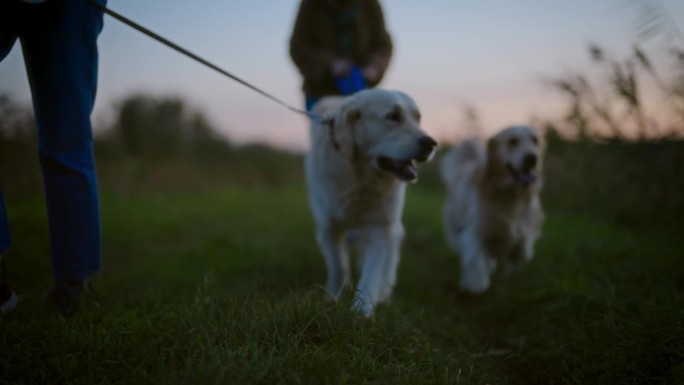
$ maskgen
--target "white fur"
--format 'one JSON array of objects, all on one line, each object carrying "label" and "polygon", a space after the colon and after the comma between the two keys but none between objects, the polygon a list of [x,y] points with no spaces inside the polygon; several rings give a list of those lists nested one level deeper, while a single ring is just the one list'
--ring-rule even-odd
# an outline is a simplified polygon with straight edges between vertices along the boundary
[{"label": "white fur", "polygon": [[[388,171],[379,165],[379,158],[402,160],[415,159],[420,150],[418,139],[427,137],[418,124],[419,112],[413,100],[403,93],[375,89],[360,92],[347,98],[335,97],[325,98],[314,107],[314,112],[325,117],[326,123],[311,123],[311,148],[305,160],[305,166],[310,205],[316,225],[316,236],[327,266],[328,275],[326,287],[328,299],[337,299],[343,289],[351,283],[348,244],[350,237],[360,250],[360,279],[357,284],[354,308],[371,317],[376,304],[388,301],[395,285],[404,230],[401,221],[406,185],[395,173]],[[394,111],[401,118],[397,122],[387,118]]]},{"label": "white fur", "polygon": [[[443,158],[441,164],[441,175],[447,187],[447,198],[444,210],[445,233],[450,247],[459,254],[461,261],[461,290],[473,293],[484,293],[490,287],[490,277],[499,264],[507,274],[521,263],[529,261],[533,256],[535,243],[540,235],[544,215],[539,197],[542,181],[541,173],[544,153],[543,138],[532,129],[524,126],[513,126],[502,131],[485,143],[476,139],[469,139],[455,146]],[[524,174],[537,179],[529,185],[520,181],[523,177],[515,177],[520,170],[525,170]],[[524,166],[526,156],[533,156],[537,158],[537,164],[529,169]]]}]

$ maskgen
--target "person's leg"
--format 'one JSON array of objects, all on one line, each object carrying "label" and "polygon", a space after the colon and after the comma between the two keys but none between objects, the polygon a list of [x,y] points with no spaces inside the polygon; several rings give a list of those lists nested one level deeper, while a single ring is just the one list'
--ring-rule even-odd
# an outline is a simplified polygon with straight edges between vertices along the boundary
[{"label": "person's leg", "polygon": [[0,262],[2,254],[6,252],[11,246],[11,239],[5,206],[2,194],[0,190]]},{"label": "person's leg", "polygon": [[4,282],[4,264],[2,261],[2,254],[6,253],[10,249],[11,245],[11,238],[4,200],[2,195],[2,191],[0,189],[0,282]]},{"label": "person's leg", "polygon": [[[4,200],[0,190],[0,313],[5,313],[13,309],[16,305],[18,301],[16,294],[10,288],[6,280],[6,271],[4,261],[2,261],[2,254],[6,252],[11,246],[11,239]],[[2,61],[10,52],[17,38],[16,24],[19,18],[17,11],[17,4],[12,1],[2,1],[0,4],[0,61]]]},{"label": "person's leg", "polygon": [[0,313],[5,313],[10,311],[18,304],[18,298],[14,292],[11,289],[6,279],[6,271],[4,261],[2,261],[2,254],[10,248],[11,244],[9,230],[4,203],[1,192],[0,193]]},{"label": "person's leg", "polygon": [[3,262],[0,262],[0,313],[6,313],[12,310],[18,305],[19,299],[15,292],[11,289],[9,285],[6,281],[6,272],[5,267]]},{"label": "person's leg", "polygon": [[12,0],[0,1],[0,61],[4,60],[11,50],[17,38],[17,23],[20,23],[20,18],[18,6],[18,3]]},{"label": "person's leg", "polygon": [[[16,27],[20,17],[17,3],[13,1],[2,1],[0,4],[0,61],[4,60],[11,50],[17,38],[17,31]],[[6,217],[6,209],[0,188],[0,256],[10,248],[11,244],[11,240],[8,223]]]},{"label": "person's leg", "polygon": [[84,1],[62,0],[51,0],[38,5],[26,5],[28,12],[20,36],[33,98],[33,102],[39,137],[39,153],[44,179],[51,243],[53,273],[56,281],[81,281],[99,270],[101,262],[99,207],[90,117],[95,99],[98,57],[96,39],[102,28],[102,14]]}]

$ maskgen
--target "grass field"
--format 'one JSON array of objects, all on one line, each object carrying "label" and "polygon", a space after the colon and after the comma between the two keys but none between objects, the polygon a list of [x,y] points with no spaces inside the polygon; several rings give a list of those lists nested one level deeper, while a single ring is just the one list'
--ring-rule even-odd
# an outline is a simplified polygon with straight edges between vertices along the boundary
[{"label": "grass field", "polygon": [[597,216],[551,209],[533,262],[515,277],[497,279],[491,292],[475,300],[457,295],[458,260],[446,249],[441,227],[442,191],[417,185],[409,188],[404,220],[407,232],[393,304],[380,308],[373,322],[349,312],[350,297],[335,305],[321,300],[325,269],[317,248],[303,184],[296,181],[265,187],[230,184],[194,191],[186,189],[145,189],[128,194],[105,182],[102,188],[102,212],[104,236],[104,268],[95,279],[98,307],[90,301],[79,314],[65,320],[47,311],[42,298],[50,283],[46,220],[41,193],[15,195],[10,198],[10,218],[16,247],[7,257],[14,287],[26,297],[15,313],[0,318],[0,383],[45,384],[169,383],[332,384],[619,384],[684,383],[684,248],[681,233],[653,227],[623,226]]}]

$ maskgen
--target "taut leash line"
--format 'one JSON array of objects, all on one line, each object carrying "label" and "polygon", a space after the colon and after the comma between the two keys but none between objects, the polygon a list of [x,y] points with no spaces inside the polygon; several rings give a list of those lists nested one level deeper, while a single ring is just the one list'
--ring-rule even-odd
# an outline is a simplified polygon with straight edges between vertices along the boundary
[{"label": "taut leash line", "polygon": [[318,115],[305,110],[294,107],[278,98],[264,91],[244,80],[236,76],[216,65],[156,33],[115,12],[93,0],[85,0],[87,3],[110,16],[131,27],[159,42],[214,70],[271,100],[292,111],[306,116],[315,121],[321,122],[323,119]]}]

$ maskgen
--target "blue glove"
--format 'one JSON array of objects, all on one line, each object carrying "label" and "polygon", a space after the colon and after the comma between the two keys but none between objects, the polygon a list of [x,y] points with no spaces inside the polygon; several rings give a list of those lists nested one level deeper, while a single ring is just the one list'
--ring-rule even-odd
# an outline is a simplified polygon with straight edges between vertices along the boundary
[{"label": "blue glove", "polygon": [[353,66],[349,72],[346,76],[336,77],[335,80],[336,85],[340,92],[344,95],[350,95],[355,93],[366,88],[366,83],[361,71],[361,69],[357,66]]}]

